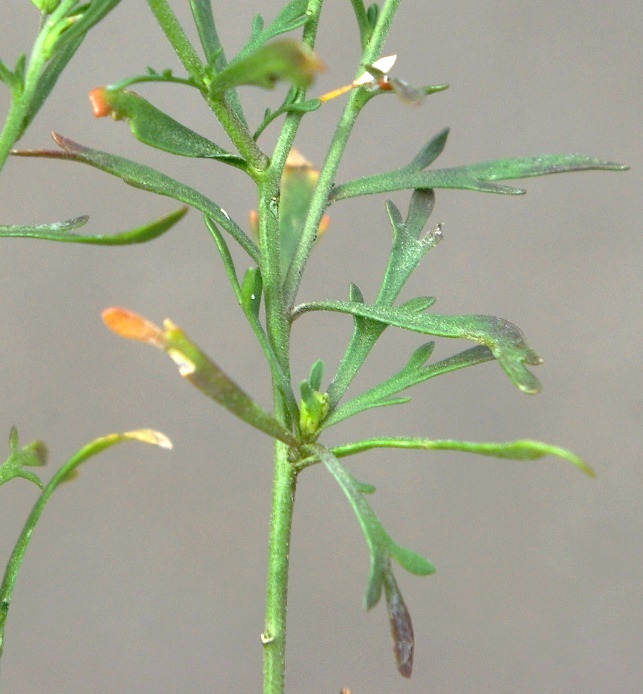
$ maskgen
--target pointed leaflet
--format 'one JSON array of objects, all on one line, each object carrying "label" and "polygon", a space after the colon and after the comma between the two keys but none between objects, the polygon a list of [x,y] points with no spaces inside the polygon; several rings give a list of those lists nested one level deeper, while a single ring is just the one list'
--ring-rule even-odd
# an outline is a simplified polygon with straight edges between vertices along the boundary
[{"label": "pointed leaflet", "polygon": [[234,238],[256,263],[259,259],[259,253],[257,248],[238,225],[215,203],[194,189],[146,165],[137,163],[119,156],[85,147],[69,139],[54,133],[53,137],[56,143],[61,147],[62,151],[41,150],[17,150],[12,153],[21,156],[32,156],[77,161],[88,164],[122,179],[128,185],[172,198],[198,209],[211,217]]},{"label": "pointed leaflet", "polygon": [[89,217],[83,216],[70,220],[42,225],[30,226],[0,226],[0,237],[34,238],[44,240],[101,245],[128,245],[146,242],[155,239],[167,231],[183,217],[187,211],[188,207],[182,207],[151,222],[133,229],[115,234],[107,235],[98,234],[92,235],[82,235],[71,232],[87,223]]},{"label": "pointed leaflet", "polygon": [[297,441],[288,430],[257,404],[190,340],[188,336],[169,320],[165,320],[162,329],[144,318],[126,309],[112,307],[103,311],[102,318],[106,325],[117,334],[123,337],[140,341],[158,348],[168,354],[178,367],[180,374],[207,396],[252,426],[290,445],[296,445]]},{"label": "pointed leaflet", "polygon": [[595,477],[594,471],[586,462],[569,450],[542,442],[526,439],[507,442],[474,442],[455,440],[436,440],[421,438],[393,437],[379,437],[332,448],[332,452],[337,458],[360,453],[377,448],[389,448],[427,450],[450,450],[471,453],[503,459],[518,460],[536,460],[548,455],[555,456],[570,462],[584,473],[590,477]]},{"label": "pointed leaflet", "polygon": [[317,310],[335,311],[359,316],[420,333],[444,337],[468,339],[488,347],[510,379],[521,391],[532,394],[539,392],[540,384],[533,374],[525,368],[525,364],[538,365],[542,363],[542,358],[528,346],[522,333],[518,327],[506,320],[495,316],[475,315],[445,316],[447,315],[413,313],[401,307],[397,308],[384,307],[348,302],[326,301],[303,304],[293,309],[293,315],[297,316],[306,311]]},{"label": "pointed leaflet", "polygon": [[242,169],[246,168],[245,160],[225,150],[214,143],[178,122],[133,91],[125,90],[113,90],[103,87],[97,87],[90,91],[89,98],[95,117],[103,117],[109,115],[115,120],[126,119],[132,133],[138,140],[149,146],[180,156],[200,158],[210,158],[225,162]]},{"label": "pointed leaflet", "polygon": [[305,24],[309,18],[306,12],[308,5],[308,0],[290,0],[279,12],[273,21],[266,27],[263,26],[263,20],[260,15],[257,15],[253,23],[253,34],[235,58],[235,60],[242,58],[256,50],[266,42],[280,35],[291,31]]},{"label": "pointed leaflet", "polygon": [[345,494],[359,522],[369,550],[370,560],[370,568],[367,588],[364,598],[365,609],[371,609],[380,599],[384,578],[383,573],[390,564],[390,558],[394,559],[405,569],[414,575],[429,575],[435,572],[434,566],[422,556],[395,543],[386,532],[359,490],[361,486],[331,452],[323,446],[315,444],[310,448],[333,476]]}]

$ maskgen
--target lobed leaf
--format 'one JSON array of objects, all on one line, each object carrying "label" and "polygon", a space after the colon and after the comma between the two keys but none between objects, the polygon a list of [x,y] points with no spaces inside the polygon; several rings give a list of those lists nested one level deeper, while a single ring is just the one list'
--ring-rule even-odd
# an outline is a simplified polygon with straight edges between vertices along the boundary
[{"label": "lobed leaf", "polygon": [[512,382],[522,391],[531,394],[539,392],[540,384],[533,374],[525,368],[525,364],[536,365],[542,363],[542,358],[528,346],[522,333],[518,327],[504,319],[493,316],[477,315],[464,315],[448,316],[436,314],[419,314],[410,312],[402,307],[396,308],[350,302],[326,301],[303,304],[293,310],[293,316],[297,316],[304,312],[314,310],[326,310],[350,314],[377,321],[385,325],[392,325],[415,332],[443,337],[468,339],[488,347]]},{"label": "lobed leaf", "polygon": [[589,170],[625,170],[628,166],[583,155],[543,155],[535,157],[500,159],[471,165],[424,171],[442,152],[448,135],[447,128],[429,141],[413,160],[406,166],[384,173],[352,180],[334,187],[329,197],[330,202],[358,196],[408,189],[452,188],[506,194],[523,194],[527,191],[520,188],[498,184],[493,181],[515,179],[556,173]]},{"label": "lobed leaf", "polygon": [[4,462],[0,463],[0,485],[1,485],[16,477],[20,477],[34,483],[42,489],[43,485],[37,475],[22,468],[27,467],[40,467],[45,465],[47,461],[47,449],[44,443],[40,441],[33,441],[21,448],[19,447],[17,430],[15,426],[10,429],[9,444],[9,455]]},{"label": "lobed leaf", "polygon": [[370,571],[364,601],[365,609],[371,609],[380,600],[384,578],[383,574],[390,565],[390,557],[394,558],[408,571],[416,575],[429,575],[435,572],[434,566],[426,559],[420,555],[395,543],[386,532],[363,496],[361,483],[357,482],[337,458],[325,447],[316,444],[310,447],[335,479],[346,496],[359,522],[369,550],[370,560]]},{"label": "lobed leaf", "polygon": [[428,365],[424,365],[434,347],[434,342],[429,342],[416,350],[407,364],[400,371],[376,386],[338,406],[326,419],[323,424],[323,428],[328,428],[341,421],[373,408],[397,404],[405,404],[411,398],[393,398],[396,394],[408,388],[440,375],[493,360],[494,358],[490,350],[482,346],[476,346],[446,359]]},{"label": "lobed leaf", "polygon": [[0,226],[0,237],[34,238],[44,240],[101,245],[128,245],[146,242],[155,239],[171,228],[184,216],[188,209],[187,207],[182,207],[146,224],[127,231],[109,235],[96,234],[92,235],[84,235],[71,233],[88,222],[89,217],[81,216],[70,220],[41,225],[29,226]]}]

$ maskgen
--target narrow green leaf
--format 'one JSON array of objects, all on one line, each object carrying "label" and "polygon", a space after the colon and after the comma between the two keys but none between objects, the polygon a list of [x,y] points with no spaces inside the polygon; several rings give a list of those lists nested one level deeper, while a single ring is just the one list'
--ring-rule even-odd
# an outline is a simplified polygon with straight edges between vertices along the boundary
[{"label": "narrow green leaf", "polygon": [[[223,52],[216,28],[210,0],[190,0],[190,5],[197,31],[208,62],[211,62],[213,56],[220,56]],[[218,65],[216,69],[221,69]]]},{"label": "narrow green leaf", "polygon": [[315,390],[320,390],[322,382],[324,370],[324,362],[320,359],[315,362],[311,367],[308,381],[311,387]]},{"label": "narrow green leaf", "polygon": [[372,33],[373,25],[370,23],[363,0],[351,0],[351,4],[355,15],[360,35],[360,40],[363,51],[365,49]]},{"label": "narrow green leaf", "polygon": [[316,444],[311,447],[317,457],[321,460],[337,482],[346,496],[359,522],[369,550],[370,560],[370,568],[368,582],[364,600],[365,609],[370,609],[378,602],[381,595],[383,580],[383,573],[389,564],[390,557],[394,558],[407,570],[417,575],[429,575],[435,572],[434,566],[422,556],[395,543],[386,532],[360,491],[360,486],[348,471],[330,451],[322,446]]},{"label": "narrow green leaf", "polygon": [[357,179],[335,186],[329,196],[329,202],[333,202],[354,197],[369,195],[400,190],[441,188],[464,189],[485,192],[516,195],[526,193],[523,189],[498,184],[476,178],[465,167],[459,168],[422,171],[411,169],[406,167],[389,172]]},{"label": "narrow green leaf", "polygon": [[317,310],[335,311],[359,316],[420,333],[443,337],[468,339],[488,347],[512,382],[524,392],[534,394],[540,390],[540,384],[533,374],[525,368],[525,364],[536,365],[542,363],[542,358],[528,346],[522,333],[518,327],[504,319],[493,316],[475,315],[448,316],[436,314],[422,314],[412,313],[401,308],[393,308],[349,302],[327,301],[299,305],[293,311],[293,316],[297,316],[306,311]]},{"label": "narrow green leaf", "polygon": [[263,46],[243,57],[235,59],[223,70],[212,77],[210,89],[213,94],[221,93],[229,89],[243,85],[249,85],[272,89],[277,81],[284,80],[302,88],[309,86],[316,75],[323,67],[318,58],[303,44],[292,40],[282,39]]},{"label": "narrow green leaf", "polygon": [[526,439],[507,442],[474,442],[455,440],[436,440],[421,438],[393,437],[379,437],[332,448],[332,453],[339,458],[360,453],[377,448],[389,448],[427,450],[451,450],[511,460],[535,460],[548,455],[555,456],[570,462],[590,477],[595,477],[595,472],[586,462],[569,450],[538,441]]},{"label": "narrow green leaf", "polygon": [[216,159],[245,170],[246,164],[244,159],[227,151],[174,119],[134,92],[127,90],[115,90],[99,87],[90,91],[90,100],[94,108],[94,115],[99,116],[111,115],[114,120],[126,119],[133,135],[140,141],[147,145],[179,156]]},{"label": "narrow green leaf", "polygon": [[171,228],[184,216],[188,209],[187,207],[182,207],[174,211],[146,224],[130,230],[110,235],[83,235],[71,233],[74,229],[84,225],[90,217],[84,216],[66,221],[34,226],[0,226],[0,237],[34,238],[44,240],[101,245],[128,245],[146,242],[155,239]]},{"label": "narrow green leaf", "polygon": [[17,150],[12,153],[21,156],[32,156],[83,162],[120,178],[128,185],[175,199],[197,209],[211,217],[233,237],[255,262],[259,262],[259,252],[256,246],[237,224],[230,218],[228,214],[212,201],[192,188],[146,165],[137,163],[119,156],[85,147],[54,132],[53,138],[63,151],[39,150]]},{"label": "narrow green leaf", "polygon": [[426,171],[419,170],[422,165],[427,166],[435,152],[439,153],[439,147],[432,151],[430,147],[427,151],[423,150],[410,165],[385,173],[357,179],[334,187],[329,197],[330,202],[353,197],[404,189],[453,188],[505,194],[523,194],[527,191],[522,189],[498,184],[493,181],[523,178],[556,173],[589,170],[626,170],[628,166],[583,155],[545,155],[533,157],[502,159],[471,165]]}]

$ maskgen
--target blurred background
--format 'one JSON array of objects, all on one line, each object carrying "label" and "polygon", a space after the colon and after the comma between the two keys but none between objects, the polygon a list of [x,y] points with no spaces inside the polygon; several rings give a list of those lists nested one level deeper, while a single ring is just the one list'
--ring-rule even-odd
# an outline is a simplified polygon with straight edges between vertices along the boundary
[{"label": "blurred background", "polygon": [[[341,181],[402,165],[447,124],[452,132],[439,166],[550,152],[582,153],[631,164],[629,173],[590,172],[526,180],[527,196],[512,197],[439,190],[432,223],[443,222],[445,239],[420,265],[401,298],[433,294],[441,313],[493,313],[517,323],[546,363],[535,371],[544,387],[536,398],[518,392],[494,362],[417,386],[408,406],[376,410],[332,429],[323,440],[331,445],[383,434],[478,440],[542,439],[572,449],[597,468],[594,481],[558,458],[522,464],[445,452],[370,452],[350,462],[352,472],[379,488],[371,504],[395,540],[430,557],[439,571],[428,579],[396,571],[416,632],[415,669],[409,682],[395,672],[384,604],[365,614],[361,606],[368,568],[366,547],[349,505],[325,469],[316,466],[300,477],[292,545],[287,690],[309,694],[418,692],[510,694],[640,692],[641,680],[641,544],[640,209],[640,5],[633,2],[408,1],[403,3],[383,53],[399,53],[395,74],[413,84],[450,83],[416,110],[388,97],[372,101],[361,115],[337,179]],[[85,692],[260,692],[265,560],[272,469],[270,439],[242,424],[182,381],[164,355],[108,333],[98,317],[104,307],[123,304],[157,321],[170,316],[243,387],[269,408],[270,387],[261,355],[237,306],[200,213],[191,212],[177,228],[150,244],[115,249],[4,238],[0,255],[0,436],[16,424],[22,442],[42,438],[50,448],[49,474],[88,440],[110,432],[153,426],[173,439],[173,452],[126,443],[89,462],[49,503],[29,547],[11,605],[2,670],[2,691],[18,694]],[[21,143],[21,148],[53,146],[49,131],[156,166],[209,195],[246,229],[255,191],[243,175],[214,162],[172,159],[133,140],[125,124],[92,118],[86,94],[90,89],[154,67],[182,70],[144,2],[126,1],[91,33]],[[87,231],[111,233],[144,223],[176,205],[78,163],[15,158],[1,172],[1,223],[43,223],[90,213]],[[331,226],[312,256],[299,299],[345,298],[352,280],[373,300],[392,240],[381,195],[338,203],[330,209]],[[349,2],[327,2],[316,49],[328,68],[309,93],[314,96],[352,80],[361,52]],[[302,317],[294,332],[293,376],[298,383],[320,357],[331,377],[353,328],[349,316],[317,314]],[[179,86],[140,85],[135,89],[187,125],[225,146],[229,145],[198,96]],[[272,19],[281,2],[221,0],[212,4],[228,57],[244,45],[255,12]],[[423,337],[390,328],[349,392],[355,395],[403,365]],[[32,44],[40,16],[27,0],[10,0],[1,6],[2,58],[9,65]],[[344,100],[338,98],[304,120],[295,145],[313,162],[322,163]],[[2,489],[3,564],[36,497],[36,488],[20,480]],[[245,87],[240,94],[252,124],[281,102],[285,86],[271,92]],[[469,344],[438,339],[434,359],[457,352]],[[259,141],[268,152],[280,128],[275,122]],[[188,3],[172,3],[192,34]],[[405,211],[409,193],[390,196]],[[8,105],[6,88],[0,92],[1,113]]]}]

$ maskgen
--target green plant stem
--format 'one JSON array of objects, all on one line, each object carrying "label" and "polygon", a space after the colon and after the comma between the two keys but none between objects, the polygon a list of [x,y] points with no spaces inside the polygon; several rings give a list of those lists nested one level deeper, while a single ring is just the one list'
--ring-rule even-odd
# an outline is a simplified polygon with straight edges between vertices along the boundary
[{"label": "green plant stem", "polygon": [[290,540],[296,488],[296,470],[288,459],[288,448],[277,441],[275,445],[275,457],[267,573],[265,626],[262,639],[264,649],[263,670],[263,694],[283,694],[285,678],[286,636],[286,620]]},{"label": "green plant stem", "polygon": [[[284,294],[287,305],[291,306],[295,300],[305,265],[316,237],[320,222],[326,208],[330,192],[334,184],[338,167],[353,127],[361,109],[368,99],[359,88],[353,91],[349,97],[337,127],[324,164],[320,172],[318,183],[311,201],[306,221],[284,285]],[[366,65],[373,63],[378,57],[399,5],[400,0],[386,0],[382,7],[374,30],[362,53],[361,64]],[[361,68],[356,77],[362,72]]]},{"label": "green plant stem", "polygon": [[[264,649],[263,682],[263,694],[283,694],[285,681],[286,637],[286,623],[290,540],[296,488],[296,470],[288,458],[288,448],[280,442],[275,442],[272,502],[270,524],[266,587],[265,629],[261,637]],[[259,223],[259,242],[266,315],[266,331],[275,354],[286,377],[290,379],[289,357],[291,328],[284,296],[280,265],[280,247],[278,213],[278,197],[282,172],[302,117],[302,113],[292,113],[287,116],[273,153],[270,166],[260,177],[258,209]],[[323,0],[310,0],[308,7],[309,21],[304,32],[304,43],[313,48]],[[289,415],[287,405],[277,383],[273,379],[274,405],[274,416],[286,425]],[[298,421],[290,421],[291,426],[298,427]]]}]

